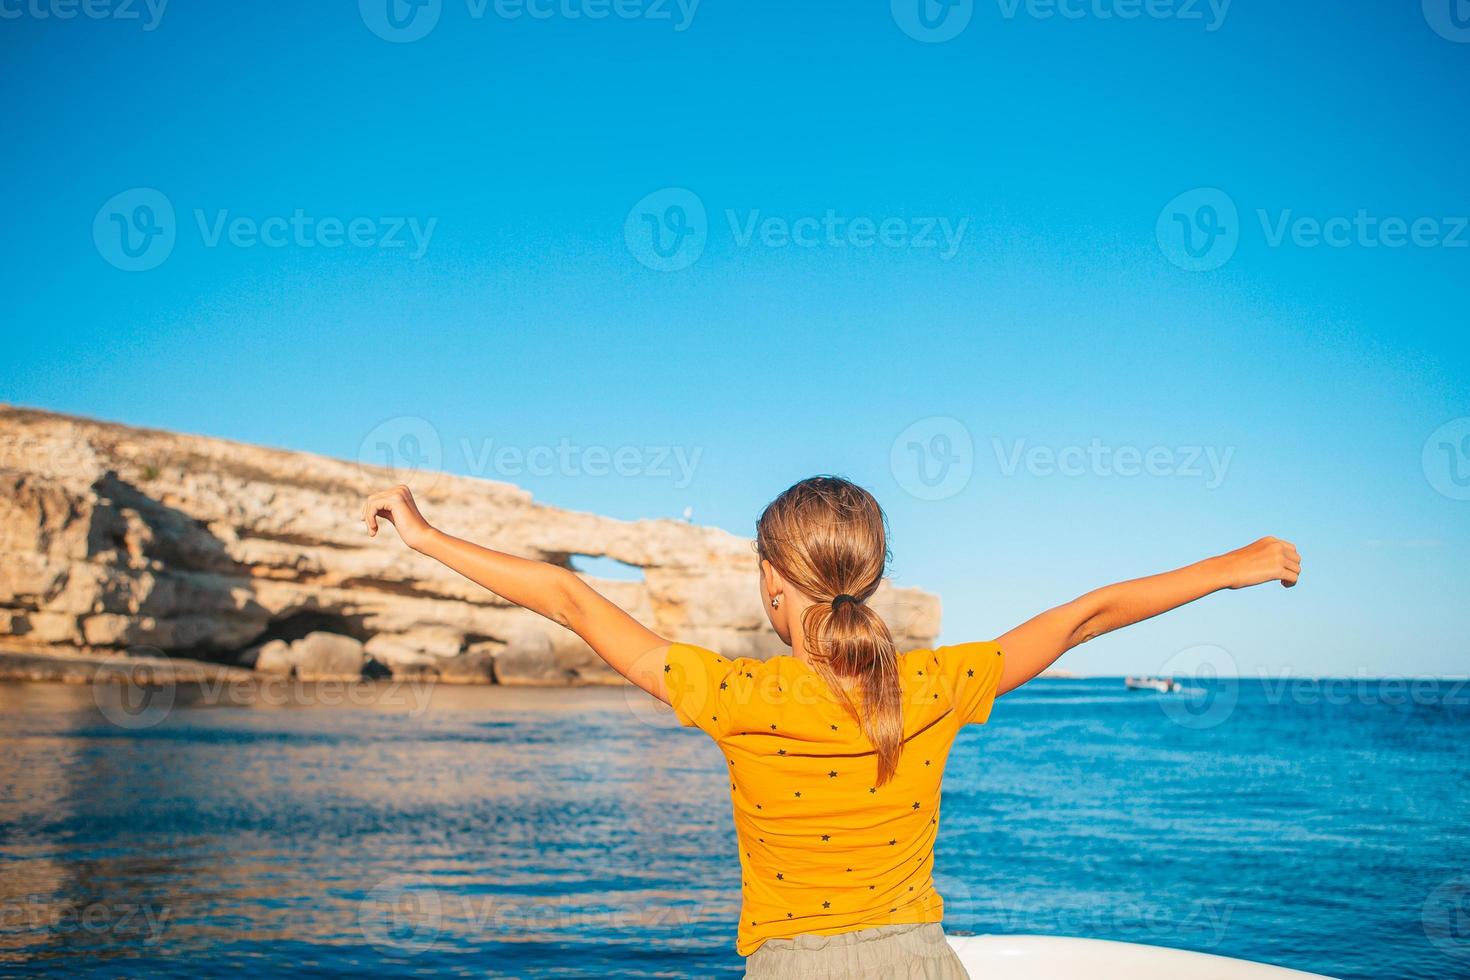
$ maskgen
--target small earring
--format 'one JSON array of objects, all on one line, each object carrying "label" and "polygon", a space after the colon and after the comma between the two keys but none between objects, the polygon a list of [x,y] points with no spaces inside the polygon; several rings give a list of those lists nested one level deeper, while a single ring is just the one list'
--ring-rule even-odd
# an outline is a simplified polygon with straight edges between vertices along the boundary
[{"label": "small earring", "polygon": [[771,598],[771,605],[773,609],[779,608],[781,597],[780,595],[776,595]]}]

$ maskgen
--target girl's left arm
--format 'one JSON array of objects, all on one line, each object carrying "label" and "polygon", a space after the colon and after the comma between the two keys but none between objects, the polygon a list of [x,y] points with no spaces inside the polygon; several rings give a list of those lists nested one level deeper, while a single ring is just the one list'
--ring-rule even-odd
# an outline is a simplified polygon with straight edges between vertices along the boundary
[{"label": "girl's left arm", "polygon": [[419,511],[409,489],[402,485],[371,495],[362,507],[362,517],[371,536],[376,536],[380,520],[391,522],[406,546],[436,560],[510,602],[530,610],[574,631],[617,672],[656,698],[669,703],[662,667],[669,641],[644,626],[565,567],[498,552],[445,533],[429,525]]},{"label": "girl's left arm", "polygon": [[1291,543],[1269,536],[1242,548],[1168,572],[1103,587],[1041,614],[997,638],[1005,659],[997,694],[1003,694],[1028,682],[1051,665],[1067,651],[1097,636],[1144,620],[1179,607],[1223,588],[1237,589],[1277,580],[1286,588],[1296,585],[1301,571],[1300,555]]}]

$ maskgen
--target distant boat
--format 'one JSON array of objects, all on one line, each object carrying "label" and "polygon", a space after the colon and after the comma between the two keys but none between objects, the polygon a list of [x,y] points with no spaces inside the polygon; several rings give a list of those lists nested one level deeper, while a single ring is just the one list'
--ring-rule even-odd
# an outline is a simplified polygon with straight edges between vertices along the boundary
[{"label": "distant boat", "polygon": [[1149,677],[1127,677],[1124,682],[1127,688],[1135,690],[1153,690],[1159,693],[1176,693],[1180,688],[1178,682],[1171,678]]}]

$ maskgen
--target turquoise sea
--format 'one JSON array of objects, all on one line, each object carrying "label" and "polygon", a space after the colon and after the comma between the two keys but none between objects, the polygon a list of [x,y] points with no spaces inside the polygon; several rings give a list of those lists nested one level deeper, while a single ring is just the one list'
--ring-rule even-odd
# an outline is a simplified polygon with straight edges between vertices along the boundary
[{"label": "turquoise sea", "polygon": [[[722,759],[712,744],[633,693],[609,689],[288,686],[252,691],[186,687],[140,694],[122,686],[0,685],[0,974],[90,976],[738,976],[742,963],[733,948],[739,880]],[[989,725],[963,732],[946,773],[936,874],[951,932],[1015,932],[1089,936],[1174,946],[1255,959],[1346,978],[1470,978],[1470,683],[1218,681],[1189,696],[1126,691],[1120,679],[1041,680],[999,702]]]}]

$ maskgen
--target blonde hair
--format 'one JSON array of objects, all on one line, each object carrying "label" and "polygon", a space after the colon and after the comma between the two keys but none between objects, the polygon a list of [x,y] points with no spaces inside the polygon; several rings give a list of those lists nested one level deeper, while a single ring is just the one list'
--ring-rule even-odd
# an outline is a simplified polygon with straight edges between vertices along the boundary
[{"label": "blonde hair", "polygon": [[879,588],[887,565],[886,522],[880,506],[869,492],[840,477],[820,476],[803,480],[786,490],[765,508],[757,523],[756,547],[760,558],[769,561],[787,582],[814,601],[802,614],[801,628],[811,666],[843,701],[873,745],[877,756],[877,786],[887,781],[895,772],[903,744],[903,721],[896,648],[886,623],[866,602]]}]

